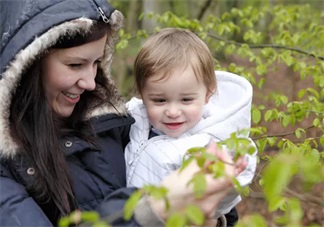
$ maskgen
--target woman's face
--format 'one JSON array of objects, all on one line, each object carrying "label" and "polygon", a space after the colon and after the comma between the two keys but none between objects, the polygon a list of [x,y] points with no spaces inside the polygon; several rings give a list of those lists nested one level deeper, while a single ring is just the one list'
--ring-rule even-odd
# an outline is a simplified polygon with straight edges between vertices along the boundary
[{"label": "woman's face", "polygon": [[95,80],[97,72],[97,67],[103,56],[105,43],[106,43],[106,35],[103,38],[83,45],[71,48],[61,49],[51,49],[48,55],[42,60],[42,74],[43,84],[47,101],[55,113],[62,117],[69,117],[72,113],[76,104],[80,101],[80,97],[83,92],[87,90],[89,91],[94,90],[96,85]]}]

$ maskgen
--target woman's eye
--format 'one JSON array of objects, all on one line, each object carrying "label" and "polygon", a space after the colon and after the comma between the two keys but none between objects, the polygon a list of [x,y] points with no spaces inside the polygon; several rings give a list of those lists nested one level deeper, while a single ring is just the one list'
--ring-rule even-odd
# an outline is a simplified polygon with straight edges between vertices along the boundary
[{"label": "woman's eye", "polygon": [[97,60],[96,59],[95,64],[100,64],[101,62],[101,60]]},{"label": "woman's eye", "polygon": [[83,65],[81,64],[75,63],[77,64],[69,64],[68,66],[72,68],[79,68]]}]

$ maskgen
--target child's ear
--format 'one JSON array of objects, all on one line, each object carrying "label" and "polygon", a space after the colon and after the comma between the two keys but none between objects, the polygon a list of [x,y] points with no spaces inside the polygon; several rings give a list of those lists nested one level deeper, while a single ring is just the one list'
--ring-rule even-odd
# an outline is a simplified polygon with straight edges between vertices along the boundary
[{"label": "child's ear", "polygon": [[216,90],[215,86],[210,88],[209,88],[207,92],[205,100],[205,104],[207,104],[209,101],[210,97],[214,94],[215,94]]},{"label": "child's ear", "polygon": [[206,105],[208,103],[210,98],[213,94],[212,92],[208,91],[206,95],[205,102]]}]

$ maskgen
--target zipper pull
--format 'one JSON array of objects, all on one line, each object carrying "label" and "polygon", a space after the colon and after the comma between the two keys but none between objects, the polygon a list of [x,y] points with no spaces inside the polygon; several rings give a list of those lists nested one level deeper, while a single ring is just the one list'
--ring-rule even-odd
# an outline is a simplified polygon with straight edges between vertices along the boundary
[{"label": "zipper pull", "polygon": [[110,20],[109,19],[105,14],[103,10],[99,7],[98,6],[98,10],[100,15],[105,23],[109,23]]}]

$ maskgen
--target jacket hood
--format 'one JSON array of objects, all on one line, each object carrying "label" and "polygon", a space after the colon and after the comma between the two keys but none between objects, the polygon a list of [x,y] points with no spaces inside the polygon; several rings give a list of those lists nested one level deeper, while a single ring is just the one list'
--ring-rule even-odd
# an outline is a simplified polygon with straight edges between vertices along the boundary
[{"label": "jacket hood", "polygon": [[208,103],[204,106],[203,115],[203,119],[188,132],[191,134],[195,134],[203,130],[208,132],[210,129],[210,133],[213,134],[214,128],[217,128],[217,136],[220,140],[224,140],[232,133],[244,129],[251,128],[251,109],[253,93],[253,88],[249,81],[243,77],[230,72],[220,71],[215,71],[217,82],[217,92],[210,98]]},{"label": "jacket hood", "polygon": [[[251,127],[251,110],[253,91],[252,85],[243,77],[229,72],[221,71],[215,71],[217,83],[217,91],[211,97],[206,105],[204,106],[202,119],[192,128],[182,134],[179,138],[185,138],[197,134],[206,133],[219,140],[224,140],[231,136],[229,135],[239,130],[246,129]],[[134,125],[132,125],[130,133],[131,138],[137,138],[138,141],[142,141],[146,139],[148,134],[151,129],[146,110],[142,100],[137,98],[132,98],[126,105],[128,109],[136,121]],[[156,129],[153,131],[162,136],[164,133]]]},{"label": "jacket hood", "polygon": [[109,98],[114,107],[108,106],[99,107],[93,111],[88,113],[88,118],[108,113],[126,114],[123,99],[118,92],[113,80],[111,78],[111,67],[114,51],[115,43],[117,39],[118,31],[123,25],[123,15],[107,3],[107,0],[25,0],[21,1],[1,0],[0,2],[1,18],[0,25],[1,39],[1,53],[0,57],[1,61],[0,82],[0,156],[13,156],[16,152],[17,146],[10,136],[9,129],[9,122],[10,106],[13,94],[21,79],[22,72],[36,60],[39,55],[43,53],[63,35],[73,35],[79,33],[86,33],[95,21],[103,20],[111,25],[112,31],[112,35],[108,37],[105,50],[105,56],[100,66],[103,70],[105,76],[109,78],[108,88],[113,90],[114,96]]}]

